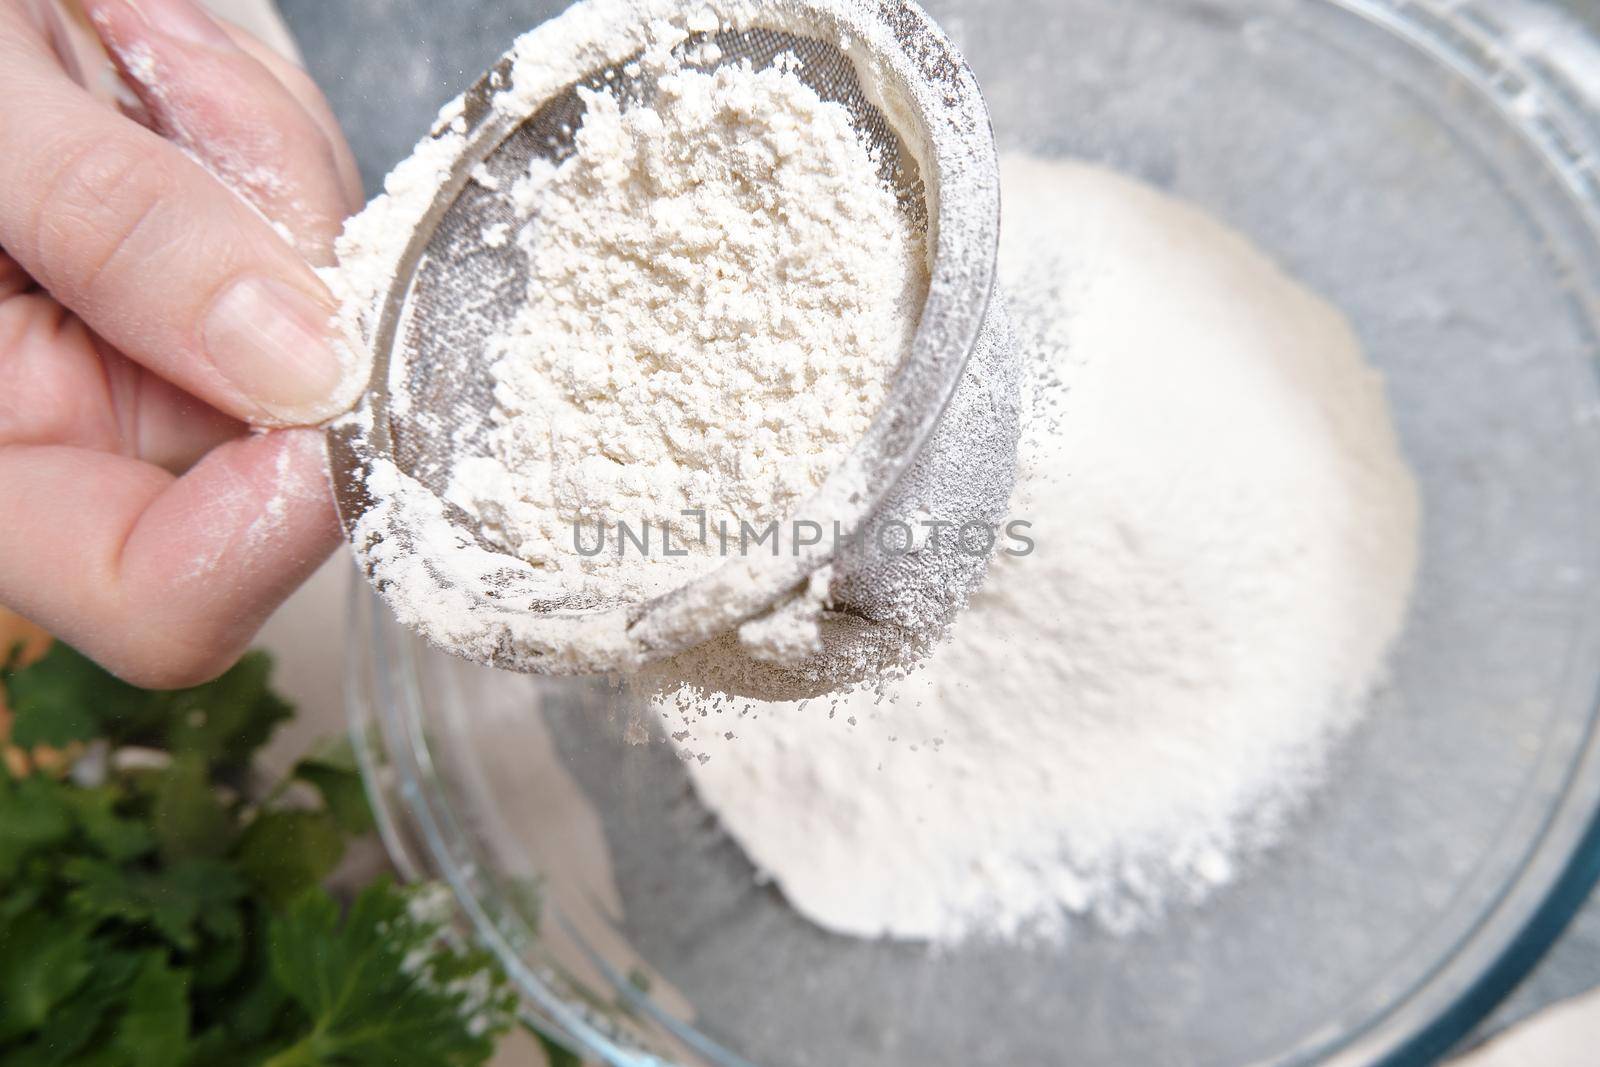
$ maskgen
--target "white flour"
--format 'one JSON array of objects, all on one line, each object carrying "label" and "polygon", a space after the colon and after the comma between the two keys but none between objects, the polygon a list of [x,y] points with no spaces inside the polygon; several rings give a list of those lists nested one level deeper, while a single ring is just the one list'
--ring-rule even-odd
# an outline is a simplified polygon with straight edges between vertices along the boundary
[{"label": "white flour", "polygon": [[[623,105],[612,92],[580,89],[586,112],[573,155],[558,167],[540,159],[512,193],[529,224],[521,237],[532,267],[526,307],[498,346],[492,455],[458,462],[449,496],[482,523],[488,540],[537,566],[563,572],[567,589],[605,599],[643,600],[676,587],[715,564],[720,529],[763,528],[810,497],[869,426],[913,338],[927,285],[926,252],[841,104],[825,102],[797,76],[790,56],[761,71],[734,64],[707,73],[683,66],[662,46],[642,61],[657,86],[650,104]],[[644,541],[624,541],[618,522]]]},{"label": "white flour", "polygon": [[1327,747],[1357,721],[1404,616],[1416,560],[1418,501],[1388,418],[1382,385],[1341,315],[1287,278],[1242,239],[1193,209],[1092,166],[1013,159],[1002,166],[1007,203],[1000,265],[1026,352],[1032,396],[1012,514],[1033,521],[1034,555],[999,558],[946,647],[883,700],[870,693],[797,705],[663,707],[703,801],[802,914],[838,933],[954,942],[973,936],[1054,938],[1075,913],[1123,930],[1230,881],[1247,855],[1271,843],[1321,772]]}]

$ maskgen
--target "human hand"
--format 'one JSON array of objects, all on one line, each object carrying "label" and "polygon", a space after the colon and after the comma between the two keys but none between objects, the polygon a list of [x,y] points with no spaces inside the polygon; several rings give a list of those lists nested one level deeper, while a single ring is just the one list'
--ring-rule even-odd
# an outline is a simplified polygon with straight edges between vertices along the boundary
[{"label": "human hand", "polygon": [[339,540],[321,432],[307,428],[352,405],[367,373],[331,336],[333,301],[309,264],[327,264],[343,218],[361,205],[361,186],[347,145],[318,90],[304,73],[244,33],[215,21],[190,0],[85,0],[83,6],[140,105],[117,109],[91,92],[100,71],[82,75],[61,43],[64,23],[52,0],[0,0],[0,434],[0,600],[139,686],[170,687],[199,683],[227,668],[271,611],[320,564]]}]

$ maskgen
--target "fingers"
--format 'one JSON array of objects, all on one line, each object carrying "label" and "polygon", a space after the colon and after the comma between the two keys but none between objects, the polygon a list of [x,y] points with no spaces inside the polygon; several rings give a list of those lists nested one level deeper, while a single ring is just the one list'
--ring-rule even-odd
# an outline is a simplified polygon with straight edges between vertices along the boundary
[{"label": "fingers", "polygon": [[[349,408],[365,383],[366,369],[330,328],[334,301],[311,269],[258,215],[170,143],[109,110],[62,77],[47,55],[14,48],[0,59],[0,98],[27,102],[9,107],[0,128],[0,244],[27,272],[109,343],[159,375],[231,415],[262,426],[312,425]],[[259,183],[290,197],[307,195],[301,219],[324,240],[344,200],[336,176]],[[184,42],[182,46],[198,51],[207,45]]]},{"label": "fingers", "polygon": [[238,46],[262,64],[300,105],[323,134],[331,148],[349,213],[360,211],[366,200],[357,162],[339,123],[320,88],[307,72],[271,47],[236,26],[223,22],[223,27]]},{"label": "fingers", "polygon": [[366,370],[333,343],[331,299],[302,256],[325,262],[345,214],[360,203],[354,165],[328,109],[306,77],[181,0],[91,0],[86,5],[158,133],[123,119],[64,76],[43,31],[23,24],[12,0],[0,0],[0,94],[13,102],[0,122],[0,397],[0,500],[13,502],[0,529],[0,597],[132,681],[157,688],[192,684],[219,673],[238,656],[264,619],[339,543],[321,433],[299,429],[238,439],[241,426],[223,411],[268,427],[316,422],[344,410],[364,386]]},{"label": "fingers", "polygon": [[124,77],[143,102],[158,131],[190,153],[225,184],[279,226],[279,232],[315,264],[331,263],[333,244],[351,207],[340,173],[338,156],[326,133],[284,83],[193,0],[90,0],[85,8]]},{"label": "fingers", "polygon": [[340,539],[329,488],[322,435],[316,431],[294,430],[249,437],[220,447],[181,479],[127,458],[60,446],[0,448],[0,499],[29,502],[19,521],[0,523],[0,600],[133,683],[156,689],[194,685],[218,674],[238,657],[271,611],[317,568]]},{"label": "fingers", "polygon": [[17,264],[2,252],[0,252],[0,302],[17,295],[29,292],[33,287],[33,281]]},{"label": "fingers", "polygon": [[7,259],[0,255],[0,382],[0,444],[63,444],[135,457],[177,473],[187,469],[212,448],[243,433],[245,427],[111,350],[44,293],[5,296]]},{"label": "fingers", "polygon": [[136,458],[174,474],[184,474],[212,450],[247,433],[245,425],[200,402],[196,398],[91,338],[100,350],[108,409],[122,454]]}]

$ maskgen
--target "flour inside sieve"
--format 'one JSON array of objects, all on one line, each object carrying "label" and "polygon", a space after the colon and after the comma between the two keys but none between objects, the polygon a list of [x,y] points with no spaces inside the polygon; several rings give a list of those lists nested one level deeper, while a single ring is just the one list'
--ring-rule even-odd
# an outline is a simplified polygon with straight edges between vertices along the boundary
[{"label": "flour inside sieve", "polygon": [[[775,627],[810,614],[824,634],[942,625],[982,571],[981,559],[952,562],[851,536],[934,499],[957,508],[942,521],[995,520],[1009,492],[1015,440],[1015,358],[991,296],[998,201],[992,138],[975,83],[946,41],[916,7],[832,2],[729,4],[685,16],[680,5],[643,0],[590,0],[529,34],[452,110],[343,239],[339,277],[354,341],[374,350],[374,382],[361,408],[333,429],[341,509],[358,555],[399,617],[451,652],[500,666],[542,672],[630,671],[714,639],[726,650],[754,646],[785,687],[829,689],[842,674],[826,660],[771,640]],[[492,353],[529,300],[528,243],[507,236],[529,230],[528,199],[509,194],[532,173],[559,166],[579,148],[587,106],[602,92],[628,106],[647,106],[659,88],[662,66],[647,60],[664,47],[694,72],[781,70],[846,114],[902,219],[926,245],[926,292],[903,355],[870,426],[815,491],[793,508],[782,528],[808,522],[838,537],[708,560],[709,571],[647,597],[620,596],[515,555],[449,498],[462,459],[486,455],[497,423]],[[877,635],[848,656],[855,681],[871,660],[907,643]],[[960,462],[932,462],[955,447]]]}]

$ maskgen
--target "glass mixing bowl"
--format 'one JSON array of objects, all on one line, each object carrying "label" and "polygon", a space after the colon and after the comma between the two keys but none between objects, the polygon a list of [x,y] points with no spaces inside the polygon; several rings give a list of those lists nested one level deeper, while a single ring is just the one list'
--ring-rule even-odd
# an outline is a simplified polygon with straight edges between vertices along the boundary
[{"label": "glass mixing bowl", "polygon": [[1388,385],[1405,451],[1420,480],[1425,511],[1423,562],[1411,617],[1373,715],[1339,750],[1329,779],[1282,845],[1253,860],[1237,883],[1142,934],[1116,937],[1085,924],[1056,949],[980,945],[933,955],[916,946],[833,937],[800,920],[699,806],[668,746],[625,744],[626,696],[601,682],[524,678],[476,668],[427,649],[359,594],[349,683],[353,727],[390,850],[406,873],[447,879],[473,932],[505,958],[533,1016],[587,1054],[614,1064],[904,1065],[1257,1065],[1426,1063],[1460,1037],[1537,957],[1592,885],[1600,859],[1600,766],[1594,735],[1600,656],[1600,396],[1593,360],[1600,295],[1595,119],[1554,67],[1520,52],[1488,3],[1324,0],[941,0],[932,4],[985,84],[1002,147],[1101,160],[1180,194],[1240,229],[1350,316]]}]

